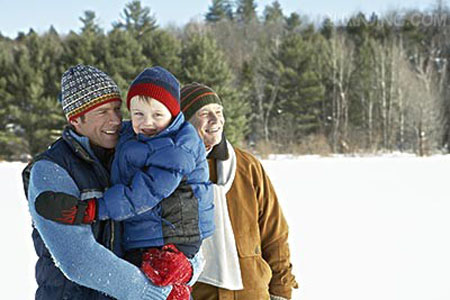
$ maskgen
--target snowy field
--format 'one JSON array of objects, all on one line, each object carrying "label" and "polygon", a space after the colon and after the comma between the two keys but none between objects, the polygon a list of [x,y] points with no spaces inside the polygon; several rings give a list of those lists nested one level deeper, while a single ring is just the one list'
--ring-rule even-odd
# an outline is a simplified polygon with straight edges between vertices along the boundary
[{"label": "snowy field", "polygon": [[[290,226],[290,238],[292,261],[301,289],[294,292],[293,299],[322,300],[450,300],[450,203],[449,186],[450,156],[436,156],[428,158],[418,158],[409,156],[387,157],[347,158],[340,157],[320,158],[316,157],[280,158],[263,162],[276,188],[285,214]],[[34,277],[34,266],[36,258],[31,238],[31,223],[23,193],[20,173],[25,164],[19,163],[0,163],[0,189],[3,195],[0,204],[0,235],[2,242],[0,246],[2,299],[34,299],[35,282]]]}]

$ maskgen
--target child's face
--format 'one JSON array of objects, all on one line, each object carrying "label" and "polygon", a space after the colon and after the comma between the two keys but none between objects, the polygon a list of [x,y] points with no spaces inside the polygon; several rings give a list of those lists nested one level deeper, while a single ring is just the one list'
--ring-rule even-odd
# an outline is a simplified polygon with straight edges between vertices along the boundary
[{"label": "child's face", "polygon": [[170,112],[165,105],[158,101],[152,98],[147,98],[145,99],[137,96],[132,98],[130,104],[131,118],[133,129],[136,134],[143,134],[150,137],[157,134],[163,130],[171,123],[172,117]]}]

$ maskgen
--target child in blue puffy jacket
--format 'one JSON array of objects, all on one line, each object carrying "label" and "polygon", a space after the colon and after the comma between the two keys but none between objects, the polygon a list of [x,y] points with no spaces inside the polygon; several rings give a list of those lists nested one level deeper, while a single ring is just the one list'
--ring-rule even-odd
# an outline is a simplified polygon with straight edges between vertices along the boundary
[{"label": "child in blue puffy jacket", "polygon": [[[119,140],[111,170],[112,185],[101,198],[90,200],[85,204],[82,223],[88,223],[97,218],[102,220],[110,218],[124,222],[123,243],[126,259],[140,267],[155,285],[174,285],[168,299],[189,299],[190,289],[186,284],[190,279],[192,272],[188,258],[192,258],[199,250],[202,240],[212,235],[214,228],[213,192],[209,177],[205,148],[203,143],[194,127],[184,120],[184,116],[180,111],[180,89],[178,81],[170,72],[160,67],[146,68],[132,83],[127,94],[127,106],[131,114],[131,122],[123,122]],[[61,213],[66,217],[72,214],[67,210]],[[75,224],[60,218],[56,221]],[[37,210],[41,204],[36,203]],[[177,193],[171,194],[177,189]]]}]

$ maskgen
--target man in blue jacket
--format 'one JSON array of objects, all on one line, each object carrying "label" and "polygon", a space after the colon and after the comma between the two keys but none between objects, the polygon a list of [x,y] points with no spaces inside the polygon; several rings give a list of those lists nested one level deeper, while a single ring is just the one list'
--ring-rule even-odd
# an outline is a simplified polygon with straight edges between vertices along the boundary
[{"label": "man in blue jacket", "polygon": [[[55,299],[95,300],[116,298],[121,299],[165,299],[170,292],[170,287],[164,288],[154,286],[137,267],[119,258],[120,254],[121,232],[120,224],[110,220],[96,222],[91,225],[68,226],[45,219],[38,214],[34,204],[39,197],[58,199],[63,194],[69,194],[82,200],[101,197],[110,184],[109,167],[118,138],[121,122],[120,106],[121,102],[119,89],[112,79],[101,71],[91,66],[77,65],[64,72],[62,79],[61,103],[69,125],[58,140],[46,151],[37,157],[24,171],[24,182],[34,227],[33,236],[36,251],[39,258],[36,267],[36,276],[38,287],[35,298],[44,300]],[[64,217],[75,224],[82,224],[84,219],[92,219],[94,210],[87,203],[83,206],[79,205],[73,209],[73,214]],[[200,269],[200,259],[197,255],[191,261],[194,268],[193,282]]]}]

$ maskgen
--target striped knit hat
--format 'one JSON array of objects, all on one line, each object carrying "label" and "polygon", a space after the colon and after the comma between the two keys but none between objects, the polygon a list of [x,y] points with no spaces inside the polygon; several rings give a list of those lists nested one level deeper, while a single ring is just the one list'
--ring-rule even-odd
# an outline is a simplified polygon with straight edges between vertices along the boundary
[{"label": "striped knit hat", "polygon": [[183,112],[186,120],[188,120],[200,109],[204,106],[213,103],[217,104],[222,105],[222,101],[214,90],[207,86],[199,83],[194,82],[186,85],[181,89],[181,109]]},{"label": "striped knit hat", "polygon": [[153,67],[146,69],[136,77],[130,86],[127,97],[127,108],[130,109],[130,101],[135,96],[147,96],[157,100],[166,106],[174,117],[180,113],[180,86],[178,80],[167,70],[161,67]]},{"label": "striped knit hat", "polygon": [[87,66],[80,64],[70,68],[62,75],[61,86],[61,93],[59,99],[62,105],[64,113],[69,121],[81,116],[87,112],[103,104],[114,101],[121,101],[120,92],[118,87],[116,84],[108,75],[92,66]]}]

